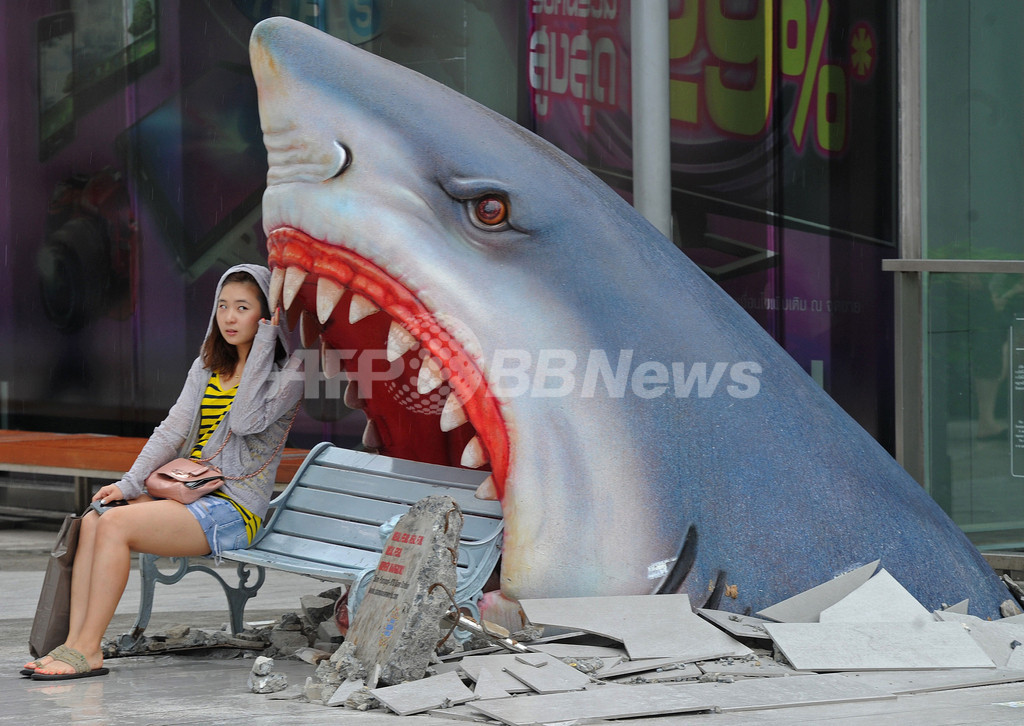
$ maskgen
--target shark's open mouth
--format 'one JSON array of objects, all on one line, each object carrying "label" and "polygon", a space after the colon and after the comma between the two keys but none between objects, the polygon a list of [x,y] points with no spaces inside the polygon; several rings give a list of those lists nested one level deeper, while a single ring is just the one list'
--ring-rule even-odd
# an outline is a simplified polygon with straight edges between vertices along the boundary
[{"label": "shark's open mouth", "polygon": [[268,259],[273,272],[270,305],[275,309],[279,300],[291,318],[299,323],[304,347],[321,346],[321,371],[330,378],[344,370],[349,380],[344,396],[346,405],[364,410],[368,419],[362,442],[366,447],[391,456],[429,463],[491,469],[492,474],[477,493],[483,498],[501,498],[508,472],[509,439],[498,400],[490,393],[470,337],[456,323],[428,309],[418,297],[378,265],[348,249],[317,240],[294,228],[279,228],[268,235]]}]

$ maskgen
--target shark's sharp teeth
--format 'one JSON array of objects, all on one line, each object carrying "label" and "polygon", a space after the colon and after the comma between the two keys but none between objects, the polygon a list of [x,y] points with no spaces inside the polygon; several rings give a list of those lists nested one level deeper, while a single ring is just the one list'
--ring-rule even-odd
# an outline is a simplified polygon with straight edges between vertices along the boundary
[{"label": "shark's sharp teeth", "polygon": [[467,418],[461,402],[453,392],[448,397],[442,410],[440,418],[440,427],[443,432],[449,432],[467,422]]},{"label": "shark's sharp teeth", "polygon": [[368,420],[362,436],[362,445],[368,449],[379,449],[384,445],[376,425],[373,420]]},{"label": "shark's sharp teeth", "polygon": [[286,310],[289,310],[303,283],[308,273],[301,268],[293,266],[288,268],[285,276],[283,296],[284,296],[284,306]]},{"label": "shark's sharp teeth", "polygon": [[484,500],[497,501],[498,497],[497,492],[493,478],[493,476],[488,476],[479,486],[475,491],[474,496],[479,499]]},{"label": "shark's sharp teeth", "polygon": [[344,397],[343,401],[346,406],[351,409],[361,409],[365,408],[365,401],[359,397],[359,385],[357,381],[353,380],[349,380],[344,392]]},{"label": "shark's sharp teeth", "polygon": [[419,394],[424,395],[440,387],[444,380],[441,373],[441,369],[439,365],[432,356],[428,356],[423,359],[419,372],[417,380],[417,390]]},{"label": "shark's sharp teeth", "polygon": [[321,366],[321,370],[326,379],[332,379],[336,377],[342,372],[341,355],[322,341],[320,346]]},{"label": "shark's sharp teeth", "polygon": [[460,462],[462,466],[470,468],[478,468],[488,463],[489,459],[479,437],[474,436],[465,447]]},{"label": "shark's sharp teeth", "polygon": [[285,269],[280,267],[275,267],[271,275],[270,290],[270,298],[268,304],[272,315],[277,309],[281,299],[285,278]]},{"label": "shark's sharp teeth", "polygon": [[321,324],[325,324],[341,299],[345,291],[343,287],[330,278],[321,276],[317,282],[317,291],[316,304],[317,318]]},{"label": "shark's sharp teeth", "polygon": [[349,314],[349,323],[354,324],[371,315],[379,311],[381,309],[368,299],[358,294],[353,294],[350,305]]},{"label": "shark's sharp teeth", "polygon": [[391,362],[395,361],[416,345],[416,339],[410,332],[397,322],[392,322],[389,331],[387,342],[387,360]]},{"label": "shark's sharp teeth", "polygon": [[300,322],[299,326],[301,343],[303,348],[308,349],[314,348],[316,342],[323,330],[308,311],[303,310],[300,316]]}]

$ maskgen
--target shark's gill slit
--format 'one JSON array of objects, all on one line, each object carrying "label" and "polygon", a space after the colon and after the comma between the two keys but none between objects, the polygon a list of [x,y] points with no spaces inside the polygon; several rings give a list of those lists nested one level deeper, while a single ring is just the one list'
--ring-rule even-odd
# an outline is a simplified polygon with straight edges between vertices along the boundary
[{"label": "shark's gill slit", "polygon": [[345,247],[316,240],[296,229],[284,227],[273,231],[268,238],[268,256],[272,268],[271,305],[283,304],[290,319],[297,320],[304,348],[319,349],[321,372],[328,380],[345,372],[349,379],[343,395],[347,408],[362,410],[368,419],[362,438],[364,447],[401,458],[488,470],[493,473],[478,491],[479,498],[500,499],[508,472],[508,436],[497,400],[490,393],[482,371],[452,329],[382,268]]},{"label": "shark's gill slit", "polygon": [[682,546],[674,564],[662,584],[658,589],[657,593],[676,593],[681,591],[684,580],[694,565],[697,554],[698,537],[696,526],[691,524],[688,529]]}]

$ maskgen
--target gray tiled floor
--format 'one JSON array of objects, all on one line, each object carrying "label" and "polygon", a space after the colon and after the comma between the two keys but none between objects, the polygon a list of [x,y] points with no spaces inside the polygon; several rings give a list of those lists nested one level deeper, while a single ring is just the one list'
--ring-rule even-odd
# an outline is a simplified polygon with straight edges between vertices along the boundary
[{"label": "gray tiled floor", "polygon": [[[400,717],[381,711],[357,712],[248,693],[245,684],[252,660],[172,655],[108,660],[109,676],[49,684],[19,677],[18,669],[27,659],[27,638],[47,548],[54,534],[17,529],[0,529],[0,659],[5,665],[0,671],[0,723],[171,724],[310,724],[325,723],[453,726],[467,722],[423,715]],[[724,726],[758,724],[822,724],[839,721],[846,725],[940,726],[944,724],[1018,724],[1024,721],[1024,710],[1007,704],[1024,701],[1024,684],[1017,683],[902,696],[880,701],[759,710],[735,713],[682,715],[640,719],[646,724],[708,724]],[[227,618],[218,584],[198,573],[165,590],[158,587],[151,631],[177,622],[201,627],[216,627]],[[253,620],[266,619],[298,607],[298,596],[319,590],[317,581],[270,572],[268,583],[247,615]],[[109,634],[125,633],[133,619],[132,611],[138,596],[133,579],[120,614],[116,616]],[[286,674],[294,689],[313,674],[313,667],[300,661],[278,661],[277,670]]]}]

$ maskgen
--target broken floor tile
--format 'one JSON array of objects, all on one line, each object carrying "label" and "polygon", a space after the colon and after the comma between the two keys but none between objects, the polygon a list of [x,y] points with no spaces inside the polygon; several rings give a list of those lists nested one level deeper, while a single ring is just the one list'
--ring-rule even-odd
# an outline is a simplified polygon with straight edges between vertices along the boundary
[{"label": "broken floor tile", "polygon": [[529,622],[538,625],[550,625],[577,629],[622,641],[630,658],[674,657],[681,661],[693,661],[733,655],[745,655],[751,652],[749,648],[694,614],[686,593],[661,595],[570,598],[526,599],[519,601]]},{"label": "broken floor tile", "polygon": [[697,613],[734,637],[743,638],[753,638],[765,640],[771,640],[763,626],[768,621],[763,619],[724,611],[704,608],[698,608]]},{"label": "broken floor tile", "polygon": [[935,617],[887,571],[883,568],[865,583],[833,605],[821,610],[818,622],[934,622]]},{"label": "broken floor tile", "polygon": [[1024,681],[1024,673],[1004,668],[982,669],[962,669],[903,671],[848,672],[835,675],[872,685],[877,688],[887,690],[897,695],[905,695],[989,685],[996,685]]},{"label": "broken floor tile", "polygon": [[[591,678],[574,668],[553,657],[546,654],[530,654],[534,657],[530,663],[523,663],[523,656],[515,656],[516,660],[504,668],[506,672],[530,687],[533,691],[542,694],[570,691],[581,689],[591,683]],[[535,656],[541,656],[547,660],[540,662],[536,660]]]},{"label": "broken floor tile", "polygon": [[878,567],[880,560],[876,560],[778,603],[758,612],[757,615],[779,622],[817,622],[821,611],[834,604],[866,582]]},{"label": "broken floor tile", "polygon": [[325,705],[330,706],[342,706],[351,694],[364,686],[362,679],[350,679],[342,683],[327,700]]},{"label": "broken floor tile", "polygon": [[995,665],[966,630],[958,623],[934,622],[930,623],[770,623],[765,626],[779,650],[793,667],[800,670],[826,671],[955,668],[991,668]]},{"label": "broken floor tile", "polygon": [[461,705],[448,708],[432,709],[426,713],[430,716],[459,721],[466,721],[480,723],[495,723],[495,721],[481,712],[477,711],[466,705]]},{"label": "broken floor tile", "polygon": [[547,644],[530,644],[529,648],[533,651],[549,654],[559,658],[585,658],[589,657],[610,658],[627,658],[626,650],[620,647],[600,646],[581,644],[557,643],[549,643]]},{"label": "broken floor tile", "polygon": [[494,684],[511,694],[530,692],[530,688],[520,681],[504,671],[506,666],[516,662],[514,654],[497,654],[495,655],[481,655],[464,657],[460,663],[461,670],[473,681],[478,681],[480,671],[485,668],[492,673]]},{"label": "broken floor tile", "polygon": [[630,675],[620,676],[610,680],[615,683],[628,684],[640,684],[670,682],[686,680],[694,680],[699,678],[704,674],[696,664],[690,663],[675,663],[653,670],[644,671]]},{"label": "broken floor tile", "polygon": [[454,672],[380,688],[371,689],[370,693],[389,709],[399,715],[408,715],[424,712],[434,708],[465,703],[475,697],[473,693]]},{"label": "broken floor tile", "polygon": [[647,658],[619,662],[608,666],[598,671],[594,675],[599,678],[614,678],[634,674],[649,672],[681,663],[679,658]]},{"label": "broken floor tile", "polygon": [[[478,700],[490,700],[509,697],[511,695],[508,691],[501,687],[499,679],[492,671],[485,667],[480,669],[477,674],[475,685],[473,691]],[[507,678],[508,674],[502,672],[500,676]]]},{"label": "broken floor tile", "polygon": [[715,674],[748,677],[783,677],[809,674],[809,671],[798,671],[789,665],[776,661],[768,655],[761,657],[755,657],[728,659],[700,662],[696,664],[700,671],[705,674]]},{"label": "broken floor tile", "polygon": [[593,720],[678,714],[715,709],[730,711],[807,704],[833,703],[894,698],[890,693],[867,684],[838,678],[834,674],[787,679],[751,679],[730,683],[660,684],[635,686],[609,685],[591,690],[484,702],[473,702],[469,706],[511,726],[523,726],[573,721],[580,723]]}]

